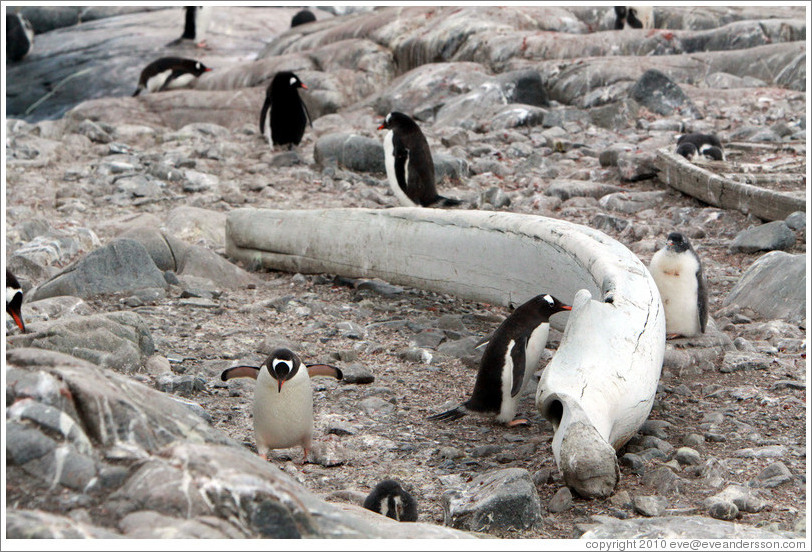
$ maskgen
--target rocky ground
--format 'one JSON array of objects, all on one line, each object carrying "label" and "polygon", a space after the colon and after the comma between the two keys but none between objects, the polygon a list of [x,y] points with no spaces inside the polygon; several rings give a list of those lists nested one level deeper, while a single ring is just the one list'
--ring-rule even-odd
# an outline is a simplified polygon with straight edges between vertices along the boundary
[{"label": "rocky ground", "polygon": [[[7,120],[6,210],[6,261],[28,290],[122,234],[158,229],[190,246],[224,255],[225,215],[240,206],[286,209],[349,207],[385,208],[397,205],[378,164],[379,122],[390,107],[422,113],[421,126],[448,171],[439,192],[464,200],[463,208],[501,210],[563,219],[600,229],[632,250],[646,265],[673,229],[688,234],[702,259],[710,290],[711,329],[703,338],[670,340],[653,411],[640,432],[618,454],[621,477],[615,493],[605,501],[573,498],[561,480],[551,452],[552,426],[538,415],[529,391],[519,408],[531,425],[511,430],[475,416],[448,423],[430,423],[426,417],[465,399],[473,388],[479,351],[476,347],[509,312],[505,307],[470,302],[421,290],[339,277],[225,269],[217,259],[169,270],[166,285],[135,286],[56,305],[54,298],[25,304],[24,312],[31,336],[9,336],[8,348],[39,347],[69,352],[160,391],[191,400],[212,427],[253,452],[252,381],[220,382],[219,372],[238,363],[258,364],[275,345],[288,345],[308,361],[333,362],[347,373],[346,381],[315,380],[315,462],[299,466],[301,450],[275,452],[271,462],[312,492],[336,503],[358,501],[383,477],[399,478],[419,500],[419,522],[444,524],[444,494],[507,468],[527,469],[541,507],[531,527],[493,527],[489,533],[500,537],[573,538],[596,525],[625,520],[627,531],[643,518],[661,526],[696,514],[708,535],[726,536],[724,522],[793,537],[806,534],[806,307],[796,304],[779,319],[725,301],[746,270],[769,249],[806,257],[806,216],[789,218],[766,247],[730,248],[743,232],[766,222],[736,211],[715,208],[665,186],[652,169],[653,154],[685,131],[716,131],[724,143],[750,141],[767,145],[806,142],[806,93],[742,74],[715,73],[714,79],[674,77],[686,97],[669,115],[624,96],[601,111],[563,100],[567,92],[539,58],[528,55],[509,70],[524,71],[537,62],[542,86],[552,97],[530,106],[514,99],[490,100],[479,84],[496,77],[467,59],[415,68],[410,75],[436,87],[435,104],[416,97],[418,86],[397,75],[374,95],[315,119],[296,151],[270,151],[252,119],[173,126],[118,117],[122,111],[144,109],[139,99],[115,98],[117,110],[80,106],[79,114],[55,121]],[[48,463],[36,466],[7,445],[7,505],[12,511],[43,510],[118,534],[135,536],[133,509],[109,505],[107,491],[74,501],[68,484],[48,490]],[[153,341],[126,357],[117,347],[77,353],[53,326],[70,312],[86,317],[120,311],[137,314],[140,322],[124,321]],[[13,401],[27,396],[18,372],[8,373],[7,418],[30,430],[32,418],[13,413]],[[363,154],[352,162],[341,159],[329,136],[353,132]],[[314,32],[299,43],[277,40],[291,52],[319,46]],[[133,473],[142,463],[124,454],[117,464]],[[545,363],[554,352],[562,334],[552,331]],[[520,91],[525,80],[493,70]],[[339,16],[323,32],[341,37]],[[794,15],[783,13],[741,17],[745,21]],[[184,91],[163,94],[181,102]],[[31,366],[16,356],[11,366]],[[171,105],[156,112],[171,118]],[[805,162],[792,171],[805,175]],[[584,30],[591,20],[581,12]]]}]

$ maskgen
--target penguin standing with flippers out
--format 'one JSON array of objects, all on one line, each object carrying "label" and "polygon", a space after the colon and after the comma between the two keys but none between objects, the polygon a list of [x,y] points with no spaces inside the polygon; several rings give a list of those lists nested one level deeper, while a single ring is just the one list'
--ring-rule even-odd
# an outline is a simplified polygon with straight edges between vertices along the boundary
[{"label": "penguin standing with flippers out", "polygon": [[518,307],[502,323],[493,334],[485,349],[471,398],[455,408],[429,417],[430,420],[455,420],[471,412],[496,415],[496,421],[512,426],[526,424],[527,420],[513,420],[522,391],[532,377],[544,351],[549,331],[549,319],[555,313],[571,310],[571,306],[565,305],[549,294],[542,294],[535,297]]},{"label": "penguin standing with flippers out", "polygon": [[459,205],[459,200],[438,195],[435,182],[435,168],[428,143],[423,133],[413,119],[400,112],[393,111],[386,115],[378,130],[389,129],[383,140],[386,173],[391,189],[401,205],[409,207],[419,206],[428,207],[443,207]]},{"label": "penguin standing with flippers out", "polygon": [[220,375],[223,381],[239,377],[247,377],[256,379],[255,393],[253,407],[253,419],[257,451],[262,458],[267,460],[267,455],[270,450],[298,446],[302,446],[304,453],[302,464],[309,459],[313,426],[313,400],[310,378],[318,376],[333,377],[340,380],[343,376],[341,370],[333,366],[321,364],[304,365],[299,356],[288,349],[280,348],[273,351],[261,367],[239,366],[227,369]]},{"label": "penguin standing with flippers out", "polygon": [[269,140],[272,146],[279,145],[283,146],[287,145],[289,149],[301,142],[308,121],[312,121],[305,105],[298,92],[298,88],[309,89],[293,72],[283,71],[276,74],[266,90],[266,95],[260,116],[260,133],[267,136],[265,126],[267,116],[270,110],[269,135]]},{"label": "penguin standing with flippers out", "polygon": [[650,262],[649,270],[659,290],[665,312],[667,337],[672,338],[680,336],[691,337],[705,332],[708,318],[707,287],[700,260],[687,238],[678,232],[668,233],[666,246],[655,253]]}]

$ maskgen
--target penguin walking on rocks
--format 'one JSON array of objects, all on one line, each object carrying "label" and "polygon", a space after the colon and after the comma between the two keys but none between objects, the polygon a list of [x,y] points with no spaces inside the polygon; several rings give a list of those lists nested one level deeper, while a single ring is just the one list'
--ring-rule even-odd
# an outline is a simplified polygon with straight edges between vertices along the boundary
[{"label": "penguin walking on rocks", "polygon": [[260,132],[267,136],[265,129],[266,118],[270,109],[270,118],[269,127],[270,133],[269,140],[273,146],[278,145],[287,145],[289,149],[301,142],[308,121],[312,121],[306,106],[298,94],[298,88],[309,89],[293,72],[285,71],[276,74],[267,89],[264,103],[261,110],[260,119]]},{"label": "penguin walking on rocks", "polygon": [[167,46],[173,46],[181,43],[185,40],[190,40],[199,48],[207,48],[205,35],[208,29],[211,19],[212,11],[213,7],[201,6],[185,6],[184,29],[182,36],[177,39],[167,44]]},{"label": "penguin walking on rocks", "polygon": [[400,112],[393,111],[386,115],[378,130],[389,129],[383,140],[386,172],[390,186],[401,205],[410,207],[419,206],[455,206],[461,203],[458,199],[448,198],[438,195],[435,183],[435,169],[428,142],[417,124],[408,116]]},{"label": "penguin walking on rocks", "polygon": [[11,271],[6,268],[6,311],[14,320],[17,325],[24,334],[26,330],[22,317],[21,309],[23,301],[23,291],[18,281]]},{"label": "penguin walking on rocks", "polygon": [[654,27],[653,7],[649,6],[614,6],[615,16],[615,20],[614,29],[619,30],[626,28],[643,29],[650,29]]},{"label": "penguin walking on rocks", "polygon": [[156,60],[145,67],[141,73],[137,87],[132,97],[138,96],[142,91],[155,92],[189,87],[201,74],[212,70],[202,63],[192,59],[173,57],[164,57]]},{"label": "penguin walking on rocks", "polygon": [[712,160],[724,160],[724,152],[723,147],[718,137],[714,135],[698,133],[693,133],[680,136],[677,141],[677,146],[676,153],[681,155],[691,161],[695,156],[700,154]]},{"label": "penguin walking on rocks", "polygon": [[550,294],[542,294],[531,299],[514,310],[496,330],[487,345],[483,355],[471,398],[455,408],[429,417],[430,420],[456,420],[471,412],[496,415],[496,420],[510,427],[528,423],[525,419],[513,420],[522,391],[532,377],[544,351],[549,331],[549,319],[553,314],[564,311],[570,311],[572,307],[564,304]]},{"label": "penguin walking on rocks", "polygon": [[705,332],[708,317],[707,296],[707,287],[700,260],[687,238],[678,232],[668,233],[666,246],[655,253],[650,262],[649,269],[659,290],[665,312],[667,333],[669,338],[681,336],[690,337]]},{"label": "penguin walking on rocks", "polygon": [[417,509],[417,502],[398,482],[392,479],[385,479],[376,485],[364,501],[363,506],[364,508],[401,522],[412,522],[416,521],[418,516]]},{"label": "penguin walking on rocks", "polygon": [[302,446],[304,453],[302,464],[309,459],[313,422],[313,400],[310,379],[317,376],[329,376],[339,380],[343,378],[341,370],[333,366],[321,364],[304,365],[298,355],[286,348],[273,350],[261,367],[241,366],[229,368],[222,372],[221,377],[223,381],[239,377],[247,377],[256,379],[255,393],[253,407],[253,420],[257,452],[266,461],[269,450],[298,446]]}]

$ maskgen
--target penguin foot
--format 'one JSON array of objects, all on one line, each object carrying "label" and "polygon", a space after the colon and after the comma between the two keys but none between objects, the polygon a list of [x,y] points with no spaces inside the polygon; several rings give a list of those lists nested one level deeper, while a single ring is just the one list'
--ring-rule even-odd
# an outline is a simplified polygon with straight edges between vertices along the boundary
[{"label": "penguin foot", "polygon": [[507,427],[513,427],[522,426],[527,427],[530,425],[528,420],[526,419],[514,419],[506,424]]},{"label": "penguin foot", "polygon": [[666,338],[667,340],[679,338],[684,336],[683,335],[679,333],[670,333],[672,334],[667,334]]},{"label": "penguin foot", "polygon": [[209,47],[205,40],[202,40],[194,45],[198,48],[209,49]]}]

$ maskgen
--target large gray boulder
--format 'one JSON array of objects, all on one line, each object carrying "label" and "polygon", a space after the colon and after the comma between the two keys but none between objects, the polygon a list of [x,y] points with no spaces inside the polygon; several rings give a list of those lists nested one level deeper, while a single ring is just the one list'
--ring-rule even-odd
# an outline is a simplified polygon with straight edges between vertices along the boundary
[{"label": "large gray boulder", "polygon": [[740,279],[723,302],[724,306],[735,304],[752,310],[762,317],[770,319],[778,318],[798,323],[804,320],[806,311],[807,274],[806,269],[807,259],[806,255],[794,255],[779,251],[772,251],[760,257],[743,273]]},{"label": "large gray boulder", "polygon": [[321,166],[338,165],[354,171],[364,172],[381,173],[385,172],[384,157],[382,141],[350,133],[332,133],[320,137],[315,144],[314,153],[314,158],[317,164]]}]

